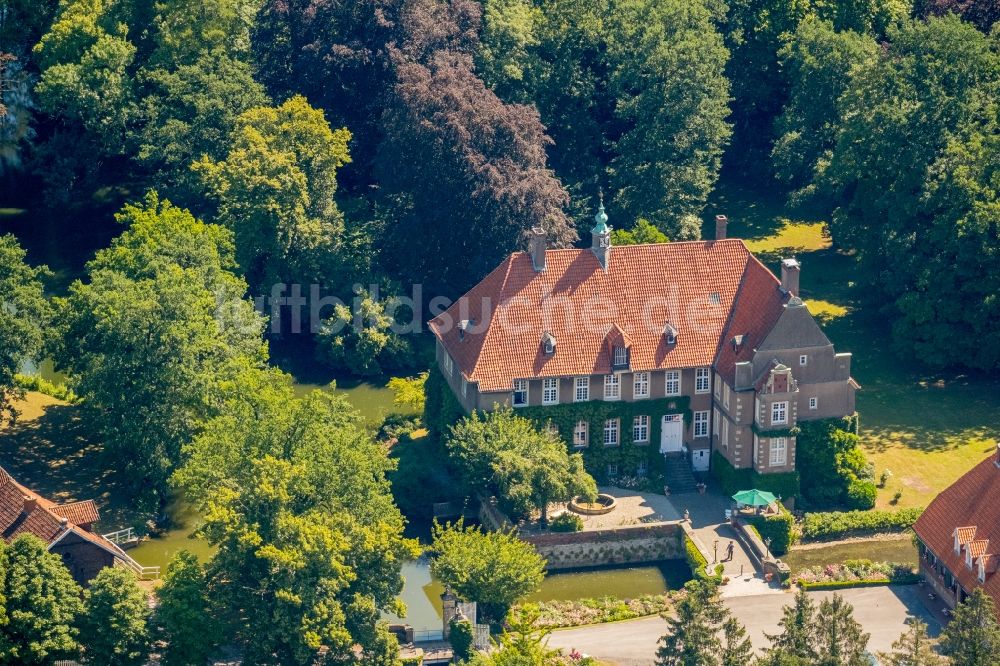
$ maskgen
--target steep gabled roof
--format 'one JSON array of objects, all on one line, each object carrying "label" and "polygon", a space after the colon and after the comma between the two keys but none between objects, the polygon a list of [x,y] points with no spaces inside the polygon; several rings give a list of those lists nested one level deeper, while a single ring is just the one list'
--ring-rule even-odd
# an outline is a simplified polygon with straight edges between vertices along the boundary
[{"label": "steep gabled roof", "polygon": [[85,524],[97,521],[97,506],[90,500],[63,505],[58,505],[18,483],[4,469],[0,468],[0,536],[8,542],[23,534],[32,534],[47,543],[50,547],[72,535],[88,541],[118,557],[124,557],[123,553],[109,541],[80,527],[76,519]]},{"label": "steep gabled roof", "polygon": [[786,303],[779,317],[757,349],[761,351],[786,350],[784,349],[830,346],[831,342],[821,329],[800,298],[792,298]]},{"label": "steep gabled roof", "polygon": [[[545,272],[535,272],[529,254],[515,252],[444,313],[431,321],[430,326],[467,380],[478,382],[481,392],[509,390],[515,378],[600,374],[612,371],[605,336],[616,325],[630,342],[630,364],[632,371],[707,366],[718,356],[723,331],[734,321],[734,305],[740,292],[739,321],[758,335],[758,344],[775,320],[783,299],[777,279],[755,259],[740,239],[612,247],[607,272],[589,249],[547,250]],[[558,339],[557,354],[545,356],[538,341],[546,330]],[[676,343],[667,345],[663,331],[668,321],[678,330]],[[474,322],[464,336],[459,335],[457,324],[464,319]]]},{"label": "steep gabled roof", "polygon": [[[967,592],[981,586],[1000,605],[1000,576],[993,568],[993,562],[1000,552],[1000,468],[997,464],[997,456],[993,456],[979,464],[938,495],[929,505],[914,525],[914,529],[918,536],[947,567]],[[984,584],[978,582],[978,558],[989,556],[986,560],[988,575]],[[970,548],[975,566],[970,570],[965,564],[966,548]],[[954,553],[954,543],[956,532],[960,543],[965,544],[961,553]]]}]

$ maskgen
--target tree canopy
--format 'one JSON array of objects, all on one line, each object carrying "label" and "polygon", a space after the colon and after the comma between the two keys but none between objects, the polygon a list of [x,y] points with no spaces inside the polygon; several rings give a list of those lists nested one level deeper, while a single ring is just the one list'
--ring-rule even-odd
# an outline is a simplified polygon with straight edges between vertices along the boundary
[{"label": "tree canopy", "polygon": [[384,449],[372,440],[343,396],[317,391],[301,399],[295,398],[290,379],[279,371],[250,369],[237,376],[218,397],[226,406],[186,448],[188,462],[175,475],[177,483],[205,516],[202,535],[219,550],[208,565],[208,590],[228,636],[236,637],[250,663],[311,664],[321,646],[343,659],[353,660],[352,646],[361,645],[363,664],[393,654],[395,643],[379,619],[381,610],[403,611],[396,597],[402,588],[401,563],[416,555],[412,543],[402,538],[403,520],[392,501],[385,475],[392,465]]},{"label": "tree canopy", "polygon": [[477,602],[493,618],[499,620],[505,617],[507,610],[516,602],[536,590],[543,580],[545,562],[530,545],[513,534],[496,531],[483,531],[477,526],[466,526],[460,522],[456,525],[435,525],[433,529],[433,549],[432,572],[448,588],[464,600]]},{"label": "tree canopy", "polygon": [[0,240],[0,296],[0,426],[18,415],[12,403],[24,394],[16,385],[15,378],[25,360],[38,361],[44,339],[44,332],[50,317],[50,306],[44,295],[41,279],[46,273],[46,269],[32,267],[26,263],[26,254],[13,235],[1,235]]},{"label": "tree canopy", "polygon": [[532,421],[516,415],[508,408],[485,413],[474,412],[453,426],[446,443],[450,458],[461,474],[467,488],[497,494],[502,507],[518,516],[524,516],[537,509],[545,522],[549,503],[566,502],[578,495],[593,498],[597,495],[596,483],[584,469],[582,456],[578,453],[568,453],[565,443],[551,432],[539,430]]},{"label": "tree canopy", "polygon": [[214,388],[241,365],[260,366],[268,355],[261,339],[262,321],[245,297],[246,284],[230,271],[234,266],[231,234],[221,227],[205,224],[151,193],[142,204],[127,206],[117,218],[129,228],[87,265],[89,281],[73,283],[66,298],[57,300],[59,334],[54,356],[58,368],[69,373],[76,393],[84,398],[91,420],[109,451],[139,487],[164,492],[167,475],[180,461],[181,449],[217,409],[211,397]]}]

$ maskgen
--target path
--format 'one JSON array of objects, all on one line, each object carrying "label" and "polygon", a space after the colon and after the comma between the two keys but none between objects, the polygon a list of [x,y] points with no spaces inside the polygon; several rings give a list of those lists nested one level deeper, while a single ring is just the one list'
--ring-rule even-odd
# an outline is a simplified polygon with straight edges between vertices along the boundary
[{"label": "path", "polygon": [[[746,596],[766,594],[781,594],[781,587],[776,583],[769,585],[757,571],[751,558],[737,537],[735,529],[725,520],[725,511],[731,507],[733,500],[721,494],[710,492],[703,495],[698,493],[672,495],[668,498],[681,515],[688,510],[694,539],[706,555],[710,566],[720,562],[724,567],[724,576],[730,578],[730,583],[721,589],[721,597]],[[734,545],[733,556],[727,559],[727,548],[730,543]]]},{"label": "path", "polygon": [[[657,642],[668,626],[662,618],[656,616],[630,621],[554,631],[550,636],[548,644],[552,648],[575,649],[618,666],[650,666],[654,664]],[[868,648],[872,653],[891,649],[891,644],[906,630],[905,620],[909,617],[916,616],[927,622],[932,636],[940,633],[940,624],[926,609],[918,597],[920,586],[913,585],[846,589],[838,592],[855,608],[854,616],[871,635]],[[725,598],[724,603],[744,624],[756,649],[761,650],[769,646],[764,633],[776,633],[783,606],[792,603],[791,591],[780,594],[771,594]],[[824,591],[808,593],[817,601],[832,596],[833,592]]]}]

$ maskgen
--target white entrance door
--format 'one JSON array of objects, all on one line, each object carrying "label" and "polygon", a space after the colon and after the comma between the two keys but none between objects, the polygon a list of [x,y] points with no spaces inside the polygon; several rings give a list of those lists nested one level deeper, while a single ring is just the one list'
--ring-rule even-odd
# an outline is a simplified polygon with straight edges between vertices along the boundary
[{"label": "white entrance door", "polygon": [[681,452],[683,449],[683,416],[678,414],[664,415],[662,420],[660,452],[665,453]]},{"label": "white entrance door", "polygon": [[709,449],[697,449],[692,451],[692,467],[694,471],[703,472],[708,471],[709,467]]}]

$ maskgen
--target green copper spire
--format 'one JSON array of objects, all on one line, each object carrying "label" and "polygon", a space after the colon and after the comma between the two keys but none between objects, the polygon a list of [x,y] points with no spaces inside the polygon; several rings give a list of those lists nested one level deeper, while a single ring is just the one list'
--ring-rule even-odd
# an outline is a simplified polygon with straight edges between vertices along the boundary
[{"label": "green copper spire", "polygon": [[609,229],[607,225],[608,217],[605,211],[603,203],[603,196],[601,196],[598,210],[594,217],[596,223],[592,231],[593,234],[604,234],[609,232]]}]

